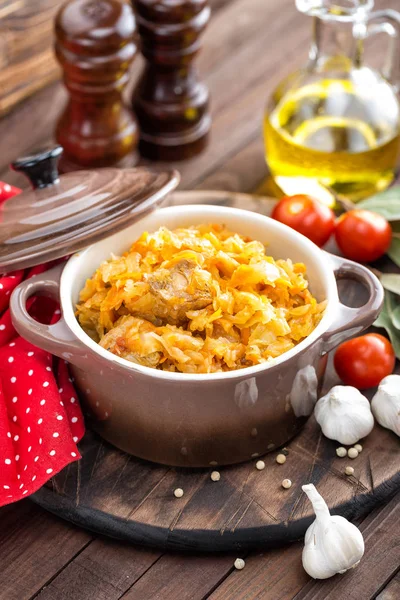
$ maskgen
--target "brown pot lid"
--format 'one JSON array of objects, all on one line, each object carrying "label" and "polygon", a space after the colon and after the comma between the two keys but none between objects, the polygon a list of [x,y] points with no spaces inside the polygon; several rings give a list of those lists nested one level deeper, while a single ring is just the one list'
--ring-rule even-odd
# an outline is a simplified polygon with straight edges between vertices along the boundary
[{"label": "brown pot lid", "polygon": [[0,274],[32,266],[71,254],[128,226],[159,205],[168,193],[175,189],[179,182],[179,174],[176,170],[158,171],[143,167],[127,169],[108,168],[86,171],[78,171],[58,176],[57,161],[63,150],[59,146],[15,161],[11,166],[14,170],[23,172],[29,179],[33,188],[5,201],[0,207]]}]

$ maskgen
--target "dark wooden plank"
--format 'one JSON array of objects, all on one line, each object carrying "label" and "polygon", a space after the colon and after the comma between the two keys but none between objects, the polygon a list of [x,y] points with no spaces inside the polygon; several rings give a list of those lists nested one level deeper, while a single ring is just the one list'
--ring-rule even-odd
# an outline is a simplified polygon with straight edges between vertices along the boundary
[{"label": "dark wooden plank", "polygon": [[60,76],[58,65],[54,56],[52,45],[53,33],[53,22],[55,15],[62,3],[62,0],[36,0],[32,2],[28,0],[10,0],[0,3],[1,32],[2,36],[0,59],[0,115],[5,114],[17,103],[34,92]]},{"label": "dark wooden plank", "polygon": [[376,600],[398,600],[400,597],[400,572],[398,572],[396,576],[393,578],[376,598]]},{"label": "dark wooden plank", "polygon": [[301,560],[301,544],[297,543],[284,548],[279,548],[263,554],[253,554],[245,559],[245,568],[241,571],[233,571],[208,598],[212,600],[288,600],[293,598],[310,579],[302,567]]},{"label": "dark wooden plank", "polygon": [[165,555],[123,596],[123,600],[177,600],[202,600],[233,568],[234,556],[227,555],[210,557],[206,556],[201,557],[177,555]]},{"label": "dark wooden plank", "polygon": [[[342,600],[346,598],[357,600],[368,600],[374,597],[398,568],[400,561],[400,543],[399,536],[393,535],[394,527],[400,511],[399,494],[387,506],[378,508],[362,521],[360,528],[363,533],[366,545],[366,552],[359,566],[343,576],[338,575],[328,580],[318,582],[310,579],[303,569],[301,561],[303,543],[297,543],[283,549],[277,549],[264,554],[253,554],[246,558],[246,565],[243,571],[231,573],[210,596],[210,600],[286,600],[290,599],[301,600]],[[392,587],[393,592],[397,590],[399,583],[395,581]],[[387,600],[394,599],[399,597],[388,595]],[[381,600],[386,600],[384,595]]]},{"label": "dark wooden plank", "polygon": [[0,512],[0,600],[25,600],[31,597],[35,592],[55,575],[61,568],[75,557],[91,541],[92,536],[86,532],[78,529],[50,515],[30,502],[25,500],[12,507],[7,507]]},{"label": "dark wooden plank", "polygon": [[207,176],[194,186],[196,189],[211,190],[223,190],[230,191],[252,192],[257,188],[261,188],[264,181],[267,176],[267,169],[264,156],[264,145],[261,136],[256,136],[256,140],[252,141],[237,153],[230,158],[216,170],[212,170]]},{"label": "dark wooden plank", "polygon": [[110,540],[102,539],[97,539],[87,547],[70,563],[62,571],[37,597],[40,600],[118,600],[157,560],[161,556],[159,552],[141,549]]},{"label": "dark wooden plank", "polygon": [[[300,29],[307,28],[307,23],[302,22],[292,5],[282,11],[282,3],[277,0],[271,0],[267,2],[260,0],[233,0],[224,4],[223,9],[213,14],[210,22],[202,38],[202,49],[197,60],[198,68],[209,77],[216,70],[221,72],[223,65],[240,57],[242,50],[251,45],[257,39],[265,41],[265,34],[267,29],[269,35],[276,35],[272,32],[276,27],[279,31],[282,25],[292,18],[296,19],[296,24]],[[230,77],[230,85],[235,78],[241,79],[242,73],[238,70]],[[267,63],[275,52],[275,48],[273,53],[262,52]],[[245,68],[250,71],[248,63]],[[282,19],[282,24],[277,22]],[[263,59],[263,55],[258,58]]]}]

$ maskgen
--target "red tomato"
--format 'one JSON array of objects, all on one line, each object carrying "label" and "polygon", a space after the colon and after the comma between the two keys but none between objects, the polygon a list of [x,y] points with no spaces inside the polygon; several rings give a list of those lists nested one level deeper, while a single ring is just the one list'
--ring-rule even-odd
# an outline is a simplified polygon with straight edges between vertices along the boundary
[{"label": "red tomato", "polygon": [[283,197],[274,208],[272,215],[273,218],[287,225],[307,237],[321,248],[326,243],[334,231],[335,225],[335,216],[331,209],[317,200],[307,195],[295,195]]},{"label": "red tomato", "polygon": [[374,261],[381,257],[387,250],[391,244],[392,236],[392,231],[390,226],[386,219],[380,215],[370,211],[359,209],[351,210],[344,214],[338,219],[335,231],[335,236],[337,244],[344,256],[355,261],[368,262]]},{"label": "red tomato", "polygon": [[372,387],[377,386],[383,378],[391,374],[394,368],[396,359],[392,345],[386,338],[378,334],[366,334],[366,335],[352,339],[341,344],[336,351],[334,358],[334,365],[337,372],[344,384],[353,386],[359,389],[366,389]]}]

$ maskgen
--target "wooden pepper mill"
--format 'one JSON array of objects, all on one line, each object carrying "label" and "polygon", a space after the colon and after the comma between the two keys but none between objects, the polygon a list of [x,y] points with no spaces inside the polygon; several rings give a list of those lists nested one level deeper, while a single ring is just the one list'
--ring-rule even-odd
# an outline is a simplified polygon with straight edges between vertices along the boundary
[{"label": "wooden pepper mill", "polygon": [[138,27],[141,38],[141,50],[148,63],[133,93],[133,107],[140,125],[140,138],[139,147],[142,154],[150,159],[167,160],[179,160],[188,158],[200,152],[205,147],[211,123],[208,108],[209,95],[206,86],[198,80],[193,60],[200,49],[199,38],[211,15],[207,0],[131,0],[136,10]]},{"label": "wooden pepper mill", "polygon": [[70,0],[60,10],[56,19],[56,55],[64,71],[64,81],[70,95],[68,103],[58,123],[56,130],[56,140],[65,149],[59,168],[64,171],[103,166],[132,166],[137,160],[138,129],[136,121],[129,107],[123,105],[122,92],[129,78],[129,68],[137,51],[137,39],[136,24],[131,5],[115,0]]}]

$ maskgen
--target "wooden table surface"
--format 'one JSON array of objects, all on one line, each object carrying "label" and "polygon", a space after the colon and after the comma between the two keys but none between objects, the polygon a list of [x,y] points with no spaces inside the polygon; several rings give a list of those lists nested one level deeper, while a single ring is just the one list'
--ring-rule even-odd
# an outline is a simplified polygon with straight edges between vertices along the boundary
[{"label": "wooden table surface", "polygon": [[[301,543],[263,553],[254,553],[247,556],[245,570],[235,572],[232,555],[181,555],[134,547],[90,534],[54,517],[27,500],[0,509],[0,600],[25,600],[36,598],[43,600],[176,600],[200,600],[208,597],[214,600],[304,600],[309,599],[352,600],[392,600],[400,598],[400,507],[399,494],[386,505],[374,510],[359,523],[366,542],[366,553],[359,567],[350,573],[322,582],[311,581],[301,567]],[[293,0],[212,0],[213,16],[204,38],[204,46],[198,65],[211,90],[213,123],[212,140],[206,152],[196,159],[176,165],[182,173],[182,189],[224,189],[247,192],[258,188],[266,176],[261,129],[262,112],[266,97],[282,77],[305,62],[310,34],[310,21],[296,12]],[[61,84],[54,84],[26,101],[0,122],[0,179],[22,185],[21,176],[8,172],[7,165],[10,161],[51,141],[55,121],[66,98]],[[383,36],[378,36],[369,43],[368,55],[378,64],[382,62],[386,41]],[[398,8],[398,0],[377,0],[376,6]],[[133,80],[142,66],[141,59],[136,59]]]}]

